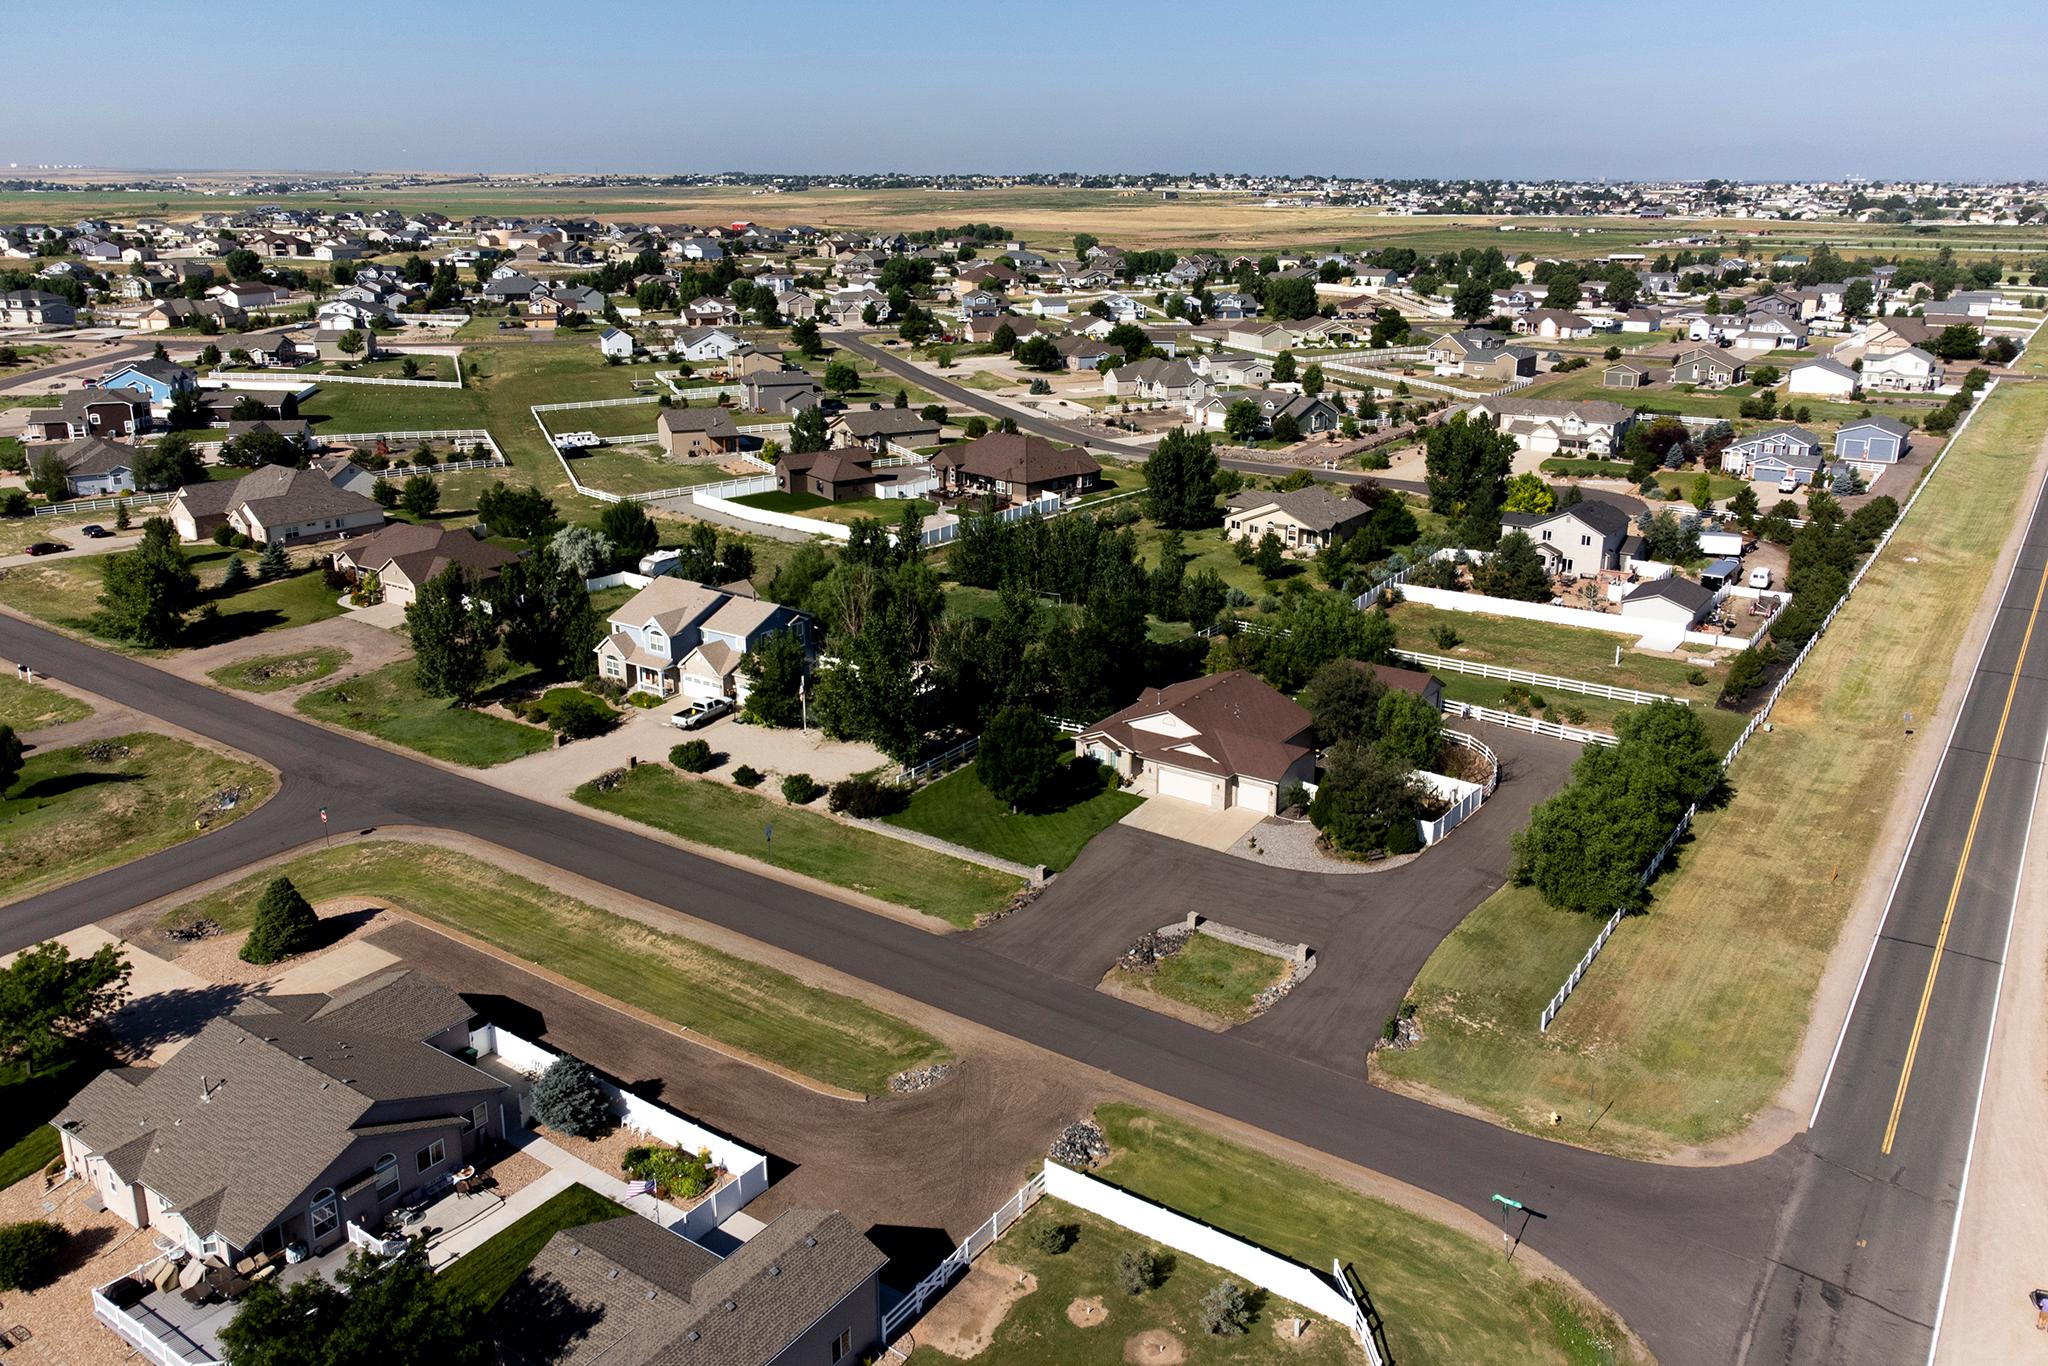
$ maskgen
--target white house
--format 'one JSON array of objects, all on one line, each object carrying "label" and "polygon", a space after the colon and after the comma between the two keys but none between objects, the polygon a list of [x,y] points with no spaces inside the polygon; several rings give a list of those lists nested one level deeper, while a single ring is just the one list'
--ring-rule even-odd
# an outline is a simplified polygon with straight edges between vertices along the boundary
[{"label": "white house", "polygon": [[1689,629],[1713,610],[1719,600],[1715,592],[1693,581],[1674,574],[1640,583],[1620,601],[1620,615]]},{"label": "white house", "polygon": [[658,577],[611,615],[607,637],[596,648],[600,677],[662,698],[679,693],[693,699],[728,698],[744,703],[748,686],[740,665],[745,655],[770,636],[788,630],[809,648],[808,617],[792,608],[674,577]]},{"label": "white house", "polygon": [[1792,395],[1847,400],[1855,394],[1858,384],[1858,375],[1852,368],[1831,359],[1821,358],[1800,363],[1791,368],[1787,381],[1787,391]]},{"label": "white house", "polygon": [[1898,350],[1866,354],[1863,363],[1862,380],[1866,391],[1931,392],[1942,383],[1942,364],[1933,354],[1916,347],[1908,347]]},{"label": "white house", "polygon": [[633,356],[635,344],[633,336],[620,328],[607,328],[599,335],[598,348],[604,356],[621,360],[630,360]]}]

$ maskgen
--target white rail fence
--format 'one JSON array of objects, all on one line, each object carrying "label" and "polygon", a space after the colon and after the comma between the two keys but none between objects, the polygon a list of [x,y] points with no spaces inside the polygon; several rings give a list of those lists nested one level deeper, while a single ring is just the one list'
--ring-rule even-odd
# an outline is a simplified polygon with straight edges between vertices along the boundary
[{"label": "white rail fence", "polygon": [[464,387],[457,364],[458,379],[450,381],[390,376],[365,376],[334,372],[303,372],[287,370],[250,370],[214,369],[208,377],[226,381],[225,387],[252,388],[246,381],[276,379],[298,380],[316,386],[328,384],[443,389],[460,389]]},{"label": "white rail fence", "polygon": [[1043,1174],[1034,1174],[1027,1182],[963,1240],[939,1265],[882,1315],[881,1337],[884,1347],[900,1335],[907,1323],[921,1314],[929,1303],[947,1288],[955,1276],[963,1272],[982,1251],[992,1244],[1033,1206],[1044,1192]]},{"label": "white rail fence", "polygon": [[[1766,726],[1775,705],[1884,551],[1962,435],[1968,430],[1986,401],[2002,381],[1994,379],[1985,387],[1901,507],[1893,523],[1878,538],[1871,551],[1854,570],[1843,593],[1796,656],[1724,756],[1723,768],[1732,763],[1758,730]],[[1542,1011],[1539,1028],[1546,1031],[1625,916],[1628,908],[1617,909],[1608,919],[1595,940]],[[1691,822],[1697,808],[1689,808],[1641,877],[1639,886],[1647,886]]]},{"label": "white rail fence", "polygon": [[1689,700],[1665,694],[1609,685],[1438,655],[1396,649],[1394,655],[1426,669],[1446,669],[1474,676],[1560,691],[1567,691],[1619,701],[1643,704],[1659,701],[1671,701],[1690,706]]},{"label": "white rail fence", "polygon": [[[183,1348],[158,1336],[157,1330],[118,1306],[103,1293],[103,1287],[96,1287],[90,1292],[94,1316],[158,1366],[222,1366],[219,1361],[166,1320],[162,1321],[166,1331],[176,1333],[181,1341],[189,1345]],[[147,1281],[164,1259],[158,1256],[129,1273],[129,1279]]]},{"label": "white rail fence", "polygon": [[[708,1151],[713,1164],[726,1172],[731,1179],[716,1186],[669,1230],[697,1239],[746,1206],[768,1187],[767,1157],[693,1122],[676,1112],[636,1096],[601,1078],[601,1084],[616,1110],[622,1127],[690,1152]],[[481,1055],[496,1055],[506,1066],[536,1078],[563,1055],[492,1024],[486,1024],[471,1033],[471,1045]]]},{"label": "white rail fence", "polygon": [[1445,699],[1444,714],[1483,721],[1551,738],[1566,740],[1581,744],[1617,745],[1618,739],[1610,734],[1474,704]]},{"label": "white rail fence", "polygon": [[32,508],[32,516],[40,517],[82,512],[116,511],[124,504],[135,507],[167,503],[174,494],[165,490],[86,499],[74,499],[54,504],[38,505]]}]

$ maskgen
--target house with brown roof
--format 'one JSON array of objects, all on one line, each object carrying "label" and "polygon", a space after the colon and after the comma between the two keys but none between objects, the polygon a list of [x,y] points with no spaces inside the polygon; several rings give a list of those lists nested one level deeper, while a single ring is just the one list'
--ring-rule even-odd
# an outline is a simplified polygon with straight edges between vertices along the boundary
[{"label": "house with brown roof", "polygon": [[694,700],[721,697],[744,703],[748,688],[740,666],[745,656],[768,637],[787,630],[810,648],[810,622],[805,613],[726,588],[717,588],[671,576],[658,577],[612,613],[607,636],[595,649],[600,677],[663,698],[679,693]]},{"label": "house with brown roof", "polygon": [[507,1085],[458,1056],[469,1044],[473,1013],[460,997],[430,978],[402,969],[367,977],[327,995],[259,995],[210,1022],[158,1067],[110,1069],[91,1080],[54,1118],[66,1173],[91,1184],[110,1214],[220,1265],[293,1247],[315,1257],[344,1241],[349,1224],[370,1225],[418,1195],[433,1191],[490,1140],[510,1136],[519,1126],[518,1102]]},{"label": "house with brown roof", "polygon": [[740,434],[727,409],[715,406],[697,408],[671,407],[662,409],[657,424],[657,439],[662,452],[673,459],[732,454],[740,449]]},{"label": "house with brown roof", "polygon": [[1310,554],[1346,538],[1374,515],[1371,506],[1321,483],[1289,492],[1243,491],[1229,497],[1225,514],[1225,531],[1229,539],[1257,543],[1269,532],[1277,536],[1286,549]]},{"label": "house with brown roof", "polygon": [[800,370],[758,373],[744,379],[744,405],[750,410],[788,416],[820,405],[823,395],[822,385],[814,377]]},{"label": "house with brown roof", "polygon": [[881,407],[844,410],[830,419],[827,432],[840,446],[864,448],[875,455],[883,455],[891,445],[909,449],[937,444],[943,425],[912,408]]},{"label": "house with brown roof", "polygon": [[387,602],[404,606],[416,600],[418,588],[453,566],[461,566],[472,583],[494,583],[503,567],[519,558],[516,553],[478,538],[469,530],[395,522],[367,536],[350,540],[330,557],[334,568],[354,583],[375,574]]},{"label": "house with brown roof", "polygon": [[777,488],[782,492],[809,494],[833,503],[875,497],[878,477],[873,468],[873,456],[860,446],[840,446],[814,452],[785,452],[779,457],[776,467]]},{"label": "house with brown roof", "polygon": [[932,461],[942,489],[953,494],[992,494],[1010,503],[1022,504],[1048,494],[1071,496],[1087,492],[1101,483],[1101,465],[1082,448],[1060,445],[1036,435],[1013,432],[992,432],[972,441],[942,449]]},{"label": "house with brown roof", "polygon": [[185,485],[178,490],[168,506],[169,517],[181,538],[189,543],[206,539],[223,523],[261,543],[288,545],[326,540],[383,526],[385,519],[382,508],[370,498],[338,487],[321,471],[268,465],[231,483],[219,481]]},{"label": "house with brown roof", "polygon": [[794,1207],[723,1257],[638,1215],[624,1215],[555,1233],[513,1285],[493,1316],[502,1323],[499,1359],[513,1366],[815,1366],[866,1361],[881,1343],[880,1275],[887,1258],[839,1212]]},{"label": "house with brown roof", "polygon": [[1607,400],[1560,400],[1515,396],[1496,396],[1480,401],[1467,410],[1470,416],[1485,418],[1516,440],[1519,449],[1545,456],[1562,452],[1605,455],[1621,449],[1622,437],[1637,415],[1631,409]]},{"label": "house with brown roof", "polygon": [[1111,766],[1130,789],[1148,796],[1175,798],[1218,810],[1244,806],[1271,815],[1277,811],[1279,790],[1288,784],[1314,779],[1315,749],[1310,712],[1250,673],[1235,670],[1144,691],[1136,702],[1075,736],[1075,752]]}]

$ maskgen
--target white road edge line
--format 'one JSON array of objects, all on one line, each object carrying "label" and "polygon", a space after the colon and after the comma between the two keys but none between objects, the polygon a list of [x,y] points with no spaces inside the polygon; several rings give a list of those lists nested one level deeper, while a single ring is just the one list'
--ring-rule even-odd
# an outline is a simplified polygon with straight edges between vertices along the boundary
[{"label": "white road edge line", "polygon": [[1960,1179],[1940,1292],[1932,1327],[1927,1363],[1933,1366],[1938,1349],[1955,1259],[1981,1117],[1981,1110],[1995,1038],[2005,972],[2008,965],[2021,885],[2024,880],[2042,783],[2041,765],[2048,765],[2048,734],[2044,734],[2041,752],[2037,759],[2036,782],[2029,806],[2029,818],[2013,886],[2007,924],[1987,1027],[1980,1073],[1964,1167]]}]

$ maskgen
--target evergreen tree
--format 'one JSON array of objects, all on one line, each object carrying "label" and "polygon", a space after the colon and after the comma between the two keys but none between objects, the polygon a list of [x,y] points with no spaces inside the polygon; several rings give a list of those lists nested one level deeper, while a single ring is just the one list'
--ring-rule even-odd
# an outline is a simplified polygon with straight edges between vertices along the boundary
[{"label": "evergreen tree", "polygon": [[317,914],[288,877],[278,876],[270,882],[258,903],[252,926],[239,954],[243,961],[255,964],[269,964],[315,947],[319,934]]}]

